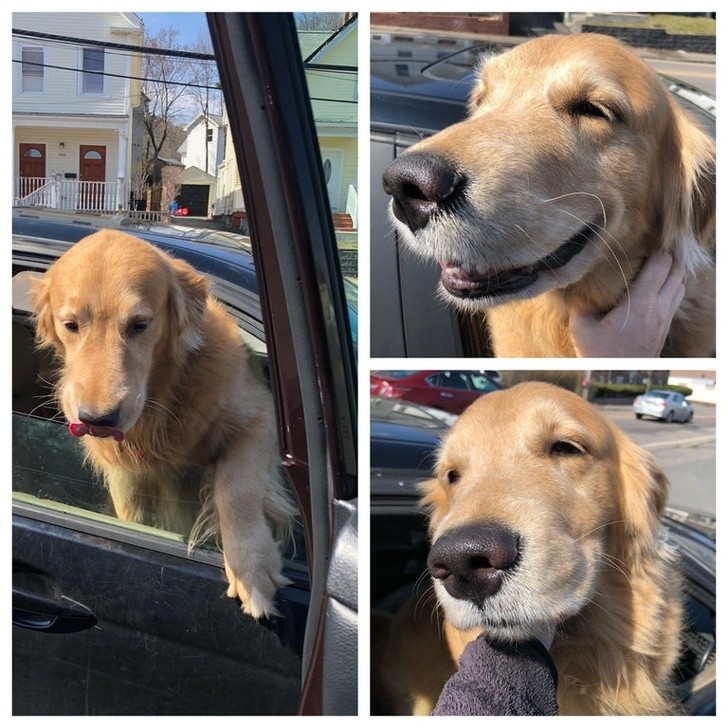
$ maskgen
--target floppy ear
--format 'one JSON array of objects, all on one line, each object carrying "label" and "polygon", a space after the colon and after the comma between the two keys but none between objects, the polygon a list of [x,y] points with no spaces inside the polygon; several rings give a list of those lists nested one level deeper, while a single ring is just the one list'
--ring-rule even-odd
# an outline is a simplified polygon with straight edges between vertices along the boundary
[{"label": "floppy ear", "polygon": [[51,347],[59,349],[62,344],[56,333],[50,302],[50,280],[47,272],[44,276],[33,279],[30,290],[30,296],[34,310],[35,335],[37,343],[44,348]]},{"label": "floppy ear", "polygon": [[170,348],[175,358],[180,361],[189,352],[199,349],[203,343],[202,325],[206,301],[209,294],[209,283],[207,278],[199,273],[185,261],[170,258],[171,279],[169,301]]},{"label": "floppy ear", "polygon": [[613,531],[614,537],[614,552],[626,565],[639,567],[643,557],[654,551],[656,543],[655,539],[660,529],[660,518],[666,505],[668,486],[667,478],[648,452],[632,443],[622,432],[614,428],[618,455],[617,509]]},{"label": "floppy ear", "polygon": [[692,273],[702,264],[708,263],[714,254],[716,193],[715,184],[716,162],[715,143],[674,104],[673,109],[673,122],[670,126],[667,142],[663,149],[663,157],[666,163],[661,173],[663,177],[661,187],[664,191],[662,203],[663,228],[662,233],[662,248],[684,262],[688,271]]}]

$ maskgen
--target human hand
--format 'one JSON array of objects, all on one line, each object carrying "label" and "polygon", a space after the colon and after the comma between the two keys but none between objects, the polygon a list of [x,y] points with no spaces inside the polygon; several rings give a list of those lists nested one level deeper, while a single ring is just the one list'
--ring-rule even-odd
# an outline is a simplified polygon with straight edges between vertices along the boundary
[{"label": "human hand", "polygon": [[647,259],[621,302],[602,318],[573,306],[569,311],[572,340],[579,357],[655,357],[660,355],[673,318],[685,294],[685,266],[666,253],[656,252]]}]

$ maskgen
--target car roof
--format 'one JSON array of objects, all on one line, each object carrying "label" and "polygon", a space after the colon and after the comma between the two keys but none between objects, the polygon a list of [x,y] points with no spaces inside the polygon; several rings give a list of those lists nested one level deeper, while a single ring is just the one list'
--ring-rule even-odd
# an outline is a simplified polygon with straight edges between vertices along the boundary
[{"label": "car roof", "polygon": [[[412,30],[387,31],[373,28],[371,36],[371,117],[373,129],[407,131],[413,134],[432,133],[465,118],[466,105],[474,80],[473,68],[484,54],[500,53],[527,39],[508,36],[471,37],[443,36]],[[682,81],[659,74],[676,100],[681,106],[700,118],[708,134],[715,138],[715,99],[709,94]]]},{"label": "car roof", "polygon": [[34,252],[41,256],[44,250],[53,257],[60,255],[66,248],[100,229],[111,228],[136,236],[161,248],[174,256],[184,258],[199,270],[257,294],[258,287],[252,254],[243,236],[180,226],[139,223],[133,220],[119,216],[94,217],[75,214],[67,214],[30,209],[18,208],[13,211],[12,228],[15,249],[21,248],[26,252]]}]

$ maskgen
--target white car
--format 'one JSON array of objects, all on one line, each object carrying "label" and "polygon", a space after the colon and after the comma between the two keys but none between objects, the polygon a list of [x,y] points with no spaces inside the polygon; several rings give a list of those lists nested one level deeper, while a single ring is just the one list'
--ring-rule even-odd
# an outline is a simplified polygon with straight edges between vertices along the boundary
[{"label": "white car", "polygon": [[667,390],[650,390],[644,394],[636,397],[633,403],[633,410],[637,419],[641,419],[645,415],[653,417],[669,422],[675,421],[682,422],[688,422],[692,420],[694,413],[694,408],[685,398],[683,394]]}]

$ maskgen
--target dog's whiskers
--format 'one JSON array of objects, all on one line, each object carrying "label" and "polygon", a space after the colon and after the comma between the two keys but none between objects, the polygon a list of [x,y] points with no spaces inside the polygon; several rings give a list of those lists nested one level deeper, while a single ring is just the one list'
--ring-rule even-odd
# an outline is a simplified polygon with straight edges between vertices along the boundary
[{"label": "dog's whiskers", "polygon": [[[572,217],[593,231],[596,236],[601,240],[606,248],[612,256],[619,272],[624,282],[627,301],[627,305],[625,317],[620,331],[623,331],[627,324],[630,316],[631,308],[631,299],[628,279],[616,253],[614,251],[604,235],[600,234],[601,228],[593,223],[585,220],[574,214],[566,210],[559,210]],[[604,229],[604,233],[610,236],[622,253],[626,261],[627,256],[623,248],[615,238]]]}]

